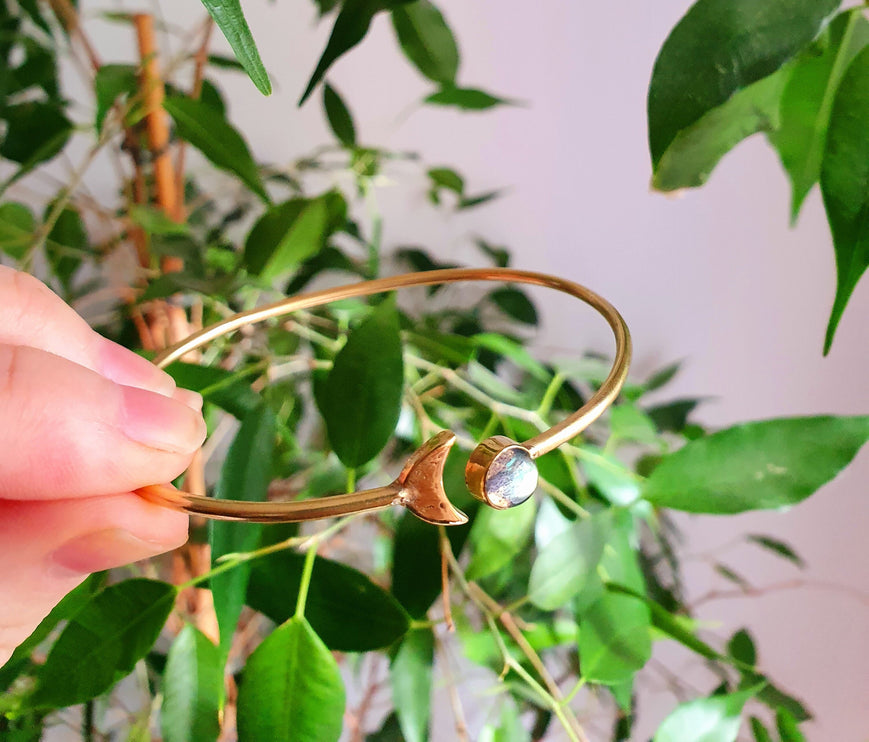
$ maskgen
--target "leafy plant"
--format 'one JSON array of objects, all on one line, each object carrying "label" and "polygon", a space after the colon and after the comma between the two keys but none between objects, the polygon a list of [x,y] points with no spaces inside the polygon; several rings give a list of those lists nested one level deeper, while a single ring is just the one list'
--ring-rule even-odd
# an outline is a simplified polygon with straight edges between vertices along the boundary
[{"label": "leafy plant", "polygon": [[[202,392],[211,436],[227,450],[208,488],[215,497],[256,500],[318,497],[385,480],[422,441],[445,427],[458,433],[457,451],[446,461],[445,491],[470,517],[468,525],[441,529],[394,510],[337,520],[312,529],[219,522],[194,528],[184,564],[203,565],[173,585],[158,561],[92,577],[67,596],[0,670],[0,731],[9,739],[36,739],[77,705],[83,738],[119,730],[103,708],[121,708],[117,683],[127,675],[147,701],[122,716],[122,734],[141,740],[158,727],[165,741],[214,740],[221,734],[252,740],[316,742],[335,740],[429,740],[434,690],[449,685],[456,738],[490,740],[587,739],[581,722],[594,701],[614,740],[630,739],[646,681],[659,671],[648,662],[655,642],[676,642],[712,671],[708,690],[676,706],[655,735],[656,742],[691,739],[734,740],[748,713],[755,740],[771,739],[772,718],[782,739],[798,739],[809,710],[765,675],[748,631],[720,637],[693,622],[668,509],[715,514],[794,505],[835,476],[869,438],[869,416],[754,421],[710,434],[691,419],[699,400],[649,401],[679,370],[676,364],[628,385],[610,413],[579,439],[540,459],[540,488],[531,502],[506,512],[479,507],[464,490],[463,464],[475,442],[496,433],[522,441],[578,408],[602,381],[609,361],[592,353],[539,362],[525,346],[539,316],[533,298],[517,287],[446,289],[343,302],[259,327],[246,336],[215,342],[198,362],[176,362],[169,369],[180,385]],[[204,3],[240,61],[208,55],[208,32],[163,81],[153,73],[157,49],[144,55],[144,71],[99,62],[70,3],[54,0],[50,17],[37,2],[0,4],[4,138],[0,154],[14,165],[0,204],[0,246],[5,260],[35,271],[71,303],[103,286],[103,262],[114,251],[135,252],[140,269],[100,330],[148,353],[166,344],[165,317],[194,329],[242,308],[305,289],[311,282],[373,278],[388,266],[426,270],[442,265],[436,250],[417,246],[384,251],[375,179],[403,155],[362,142],[346,100],[325,78],[334,62],[362,41],[375,14],[389,13],[403,54],[437,88],[424,102],[479,110],[507,100],[458,83],[460,49],[442,13],[430,2],[317,1],[321,14],[334,16],[333,29],[301,101],[318,91],[335,141],[286,168],[259,163],[228,118],[212,70],[242,68],[263,92],[270,87],[238,2]],[[776,128],[775,141],[793,165],[796,209],[819,172],[824,189],[845,178],[834,144],[850,137],[835,117],[860,99],[861,15],[850,10],[826,26],[836,3],[741,4],[716,38],[722,53],[743,33],[763,32],[756,56],[722,80],[698,61],[723,2],[700,0],[662,49],[650,92],[651,140],[657,187],[695,185],[746,129],[766,127],[766,104],[805,117],[805,103],[788,81],[806,64],[831,112],[825,144]],[[81,166],[37,208],[15,195],[17,181],[33,177],[75,137],[90,145]],[[451,166],[410,159],[427,178],[432,206],[450,211],[478,207],[499,193],[467,191],[465,178]],[[73,50],[84,50],[93,71],[94,117],[83,121],[60,92],[57,64],[68,38]],[[115,205],[96,205],[78,186],[97,153],[108,148],[128,158]],[[232,199],[219,198],[208,181],[184,180],[183,153],[188,146],[238,182]],[[459,678],[458,654],[484,674],[490,692],[472,700]],[[794,548],[761,533],[745,541],[801,567]],[[508,265],[510,253],[478,239],[474,260]],[[752,585],[725,564],[710,562],[710,569],[748,592]],[[169,151],[153,144],[167,113],[175,125]],[[390,712],[376,716],[372,700],[386,686],[391,692]],[[858,266],[859,249],[837,239],[837,251]],[[165,82],[172,84],[162,104],[147,97]],[[324,189],[322,174],[351,175],[337,179]],[[852,51],[825,56],[837,44]]]},{"label": "leafy plant", "polygon": [[837,271],[836,291],[824,343],[824,354],[829,352],[839,322],[850,297],[869,264],[869,222],[866,218],[869,189],[869,140],[865,135],[869,112],[869,26],[863,5],[841,9],[841,0],[761,0],[698,0],[672,31],[658,55],[649,89],[648,104],[649,140],[655,189],[667,191],[703,185],[722,156],[748,136],[762,131],[777,152],[792,184],[791,220],[795,223],[808,192],[819,182],[833,239]]}]

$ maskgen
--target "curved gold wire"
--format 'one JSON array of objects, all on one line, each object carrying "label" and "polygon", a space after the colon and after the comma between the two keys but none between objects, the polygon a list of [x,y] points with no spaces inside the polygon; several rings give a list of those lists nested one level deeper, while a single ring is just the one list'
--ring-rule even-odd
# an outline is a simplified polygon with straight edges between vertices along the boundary
[{"label": "curved gold wire", "polygon": [[[406,274],[337,287],[289,298],[235,315],[200,331],[162,352],[154,361],[160,369],[209,342],[248,325],[331,302],[412,287],[471,281],[493,281],[537,285],[564,292],[590,305],[606,319],[617,341],[614,363],[605,381],[580,409],[552,427],[519,444],[503,436],[494,436],[476,446],[466,468],[466,482],[472,495],[498,510],[520,504],[533,494],[537,484],[535,459],[575,437],[597,419],[616,398],[626,379],[631,357],[631,339],[623,318],[609,302],[580,284],[542,273],[506,268],[463,269],[457,268]],[[427,522],[446,525],[465,523],[468,517],[451,505],[445,494],[442,481],[443,465],[456,437],[451,431],[441,431],[413,454],[395,481],[389,485],[347,494],[294,502],[250,502],[202,497],[163,485],[144,486],[136,492],[151,501],[211,518],[257,522],[295,522],[320,519],[402,505]]]}]

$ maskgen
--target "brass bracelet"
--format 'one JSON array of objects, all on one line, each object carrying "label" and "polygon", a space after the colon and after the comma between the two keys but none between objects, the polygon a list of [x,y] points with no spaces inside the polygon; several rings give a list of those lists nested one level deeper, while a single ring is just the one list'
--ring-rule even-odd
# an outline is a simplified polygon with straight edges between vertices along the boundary
[{"label": "brass bracelet", "polygon": [[[609,323],[616,341],[615,361],[606,379],[580,409],[550,428],[521,443],[500,435],[489,438],[474,448],[466,467],[466,484],[474,497],[497,509],[507,509],[526,501],[535,491],[538,478],[535,459],[575,437],[601,415],[616,398],[626,378],[631,356],[631,339],[623,318],[609,302],[578,283],[540,273],[511,269],[443,269],[383,278],[292,297],[230,317],[194,334],[161,353],[154,362],[161,369],[195,349],[247,325],[339,300],[370,295],[403,288],[469,281],[491,281],[530,284],[552,288],[578,298],[598,311]],[[457,435],[443,430],[421,446],[409,459],[397,478],[390,485],[345,494],[294,502],[253,502],[217,499],[195,495],[164,485],[152,485],[136,490],[141,496],[153,502],[211,518],[255,522],[296,522],[328,518],[401,505],[423,520],[433,524],[452,525],[466,523],[466,515],[452,506],[445,494],[442,481],[443,465]]]}]

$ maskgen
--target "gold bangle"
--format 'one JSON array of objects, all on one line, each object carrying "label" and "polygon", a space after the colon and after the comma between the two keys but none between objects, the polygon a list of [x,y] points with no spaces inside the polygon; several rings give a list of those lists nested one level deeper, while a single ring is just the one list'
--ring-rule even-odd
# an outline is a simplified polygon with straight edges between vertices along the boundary
[{"label": "gold bangle", "polygon": [[[444,269],[383,278],[292,297],[230,317],[194,334],[161,353],[154,362],[161,369],[191,351],[244,326],[297,311],[348,298],[366,296],[403,288],[469,281],[489,281],[531,284],[555,289],[579,299],[594,308],[606,319],[614,334],[616,345],[615,359],[611,371],[592,397],[578,410],[550,428],[519,444],[504,436],[494,436],[480,443],[471,454],[466,469],[466,483],[472,495],[495,509],[505,509],[525,502],[536,489],[538,478],[535,459],[575,437],[597,419],[616,398],[626,378],[631,356],[631,339],[623,318],[608,301],[577,283],[541,273],[511,269]],[[389,485],[347,494],[293,502],[252,502],[214,499],[176,490],[166,485],[151,485],[136,491],[150,501],[211,518],[256,522],[296,522],[328,518],[401,505],[426,522],[451,526],[467,522],[467,516],[452,506],[445,494],[442,481],[443,465],[456,436],[451,431],[441,431],[425,443],[411,456],[395,481]]]}]

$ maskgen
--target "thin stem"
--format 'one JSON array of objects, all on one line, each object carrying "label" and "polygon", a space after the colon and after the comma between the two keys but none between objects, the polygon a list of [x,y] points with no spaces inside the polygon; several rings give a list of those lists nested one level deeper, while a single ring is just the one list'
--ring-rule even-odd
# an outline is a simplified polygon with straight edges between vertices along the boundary
[{"label": "thin stem", "polygon": [[91,699],[84,704],[84,707],[82,717],[82,738],[84,742],[93,742],[94,738],[94,731],[95,701]]},{"label": "thin stem", "polygon": [[545,418],[550,412],[555,399],[557,395],[567,378],[563,372],[558,372],[553,377],[549,384],[537,409],[537,413],[541,418]]},{"label": "thin stem", "polygon": [[296,619],[304,617],[304,612],[316,555],[317,553],[318,543],[314,542],[307,550],[301,578],[295,614]]}]

